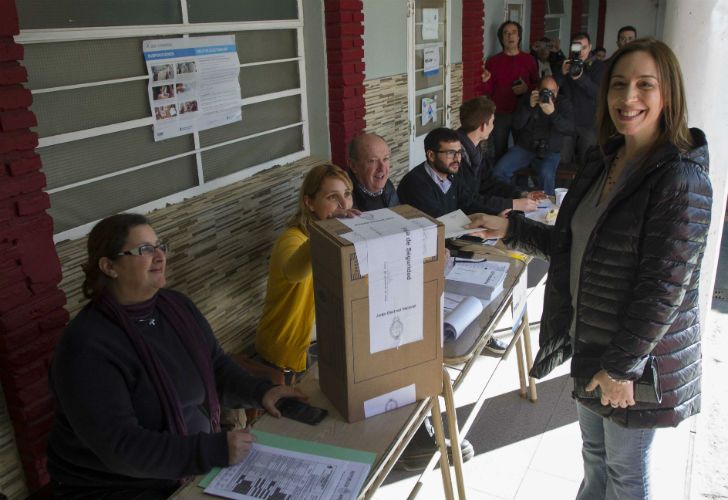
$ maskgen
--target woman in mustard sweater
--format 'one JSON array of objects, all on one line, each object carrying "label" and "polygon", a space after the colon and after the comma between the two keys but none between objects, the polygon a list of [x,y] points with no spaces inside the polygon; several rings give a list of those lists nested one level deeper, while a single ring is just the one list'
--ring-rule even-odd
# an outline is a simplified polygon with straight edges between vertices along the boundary
[{"label": "woman in mustard sweater", "polygon": [[347,174],[340,168],[332,164],[322,164],[311,169],[304,179],[299,196],[298,211],[289,221],[285,230],[275,243],[272,251],[267,289],[262,316],[256,333],[256,351],[264,361],[277,367],[286,373],[286,383],[290,383],[292,375],[306,370],[306,356],[314,320],[313,281],[308,226],[313,221],[334,217],[351,217],[360,213],[352,207],[352,184]]}]

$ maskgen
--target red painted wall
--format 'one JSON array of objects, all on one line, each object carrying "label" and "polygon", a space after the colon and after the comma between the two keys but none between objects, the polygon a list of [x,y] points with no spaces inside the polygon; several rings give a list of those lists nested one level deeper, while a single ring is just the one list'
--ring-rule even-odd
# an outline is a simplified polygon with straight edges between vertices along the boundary
[{"label": "red painted wall", "polygon": [[463,101],[467,100],[476,96],[476,88],[481,81],[482,67],[484,59],[484,0],[463,0],[462,5],[462,53],[463,75]]},{"label": "red painted wall", "polygon": [[364,17],[362,0],[325,0],[326,41],[329,93],[329,129],[332,161],[341,166],[345,166],[347,157],[346,150],[348,142],[365,128],[364,71],[363,25]]},{"label": "red painted wall", "polygon": [[[531,5],[530,38],[529,36],[532,45],[541,38],[544,37],[545,27],[544,17],[546,13],[546,4],[545,0],[532,0]],[[522,49],[527,51],[530,49],[522,47]]]},{"label": "red painted wall", "polygon": [[47,380],[48,367],[58,336],[68,320],[68,313],[62,308],[67,298],[57,286],[61,278],[61,269],[53,241],[53,221],[46,211],[50,206],[49,195],[42,190],[46,184],[39,157],[34,150],[38,143],[37,135],[29,129],[37,124],[34,114],[28,109],[32,102],[32,94],[22,84],[27,81],[27,72],[20,62],[24,56],[23,47],[14,42],[13,35],[20,33],[15,0],[0,0],[0,376],[29,490],[34,492],[49,480],[44,466],[46,441],[53,419],[53,407]]}]

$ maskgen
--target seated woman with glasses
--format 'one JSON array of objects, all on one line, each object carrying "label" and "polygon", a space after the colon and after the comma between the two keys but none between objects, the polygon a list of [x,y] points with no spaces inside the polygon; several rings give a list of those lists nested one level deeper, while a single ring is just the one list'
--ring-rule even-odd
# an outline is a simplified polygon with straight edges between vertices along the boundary
[{"label": "seated woman with glasses", "polygon": [[164,288],[167,245],[161,242],[145,217],[137,214],[118,214],[100,221],[88,236],[88,254],[83,291],[90,301],[67,326],[61,337],[50,370],[50,385],[55,398],[55,421],[48,443],[48,467],[56,498],[167,498],[189,476],[208,472],[212,467],[236,464],[246,456],[254,437],[246,430],[221,431],[219,407],[262,407],[275,416],[280,415],[274,404],[282,397],[305,398],[300,392],[289,387],[272,385],[269,381],[252,377],[222,351],[204,317],[187,296]]},{"label": "seated woman with glasses", "polygon": [[476,213],[497,214],[478,192],[478,186],[468,186],[463,175],[459,175],[463,153],[459,135],[456,131],[445,127],[441,127],[430,131],[424,139],[425,161],[406,174],[402,179],[397,189],[397,193],[401,203],[411,205],[432,217],[436,218],[459,209],[468,215]]},{"label": "seated woman with glasses", "polygon": [[352,184],[348,175],[340,168],[332,164],[321,164],[310,170],[303,181],[298,199],[298,209],[288,222],[287,227],[275,243],[272,251],[267,289],[262,316],[258,326],[255,345],[257,353],[265,362],[276,367],[284,372],[286,383],[291,384],[307,367],[307,351],[310,345],[314,316],[313,280],[309,238],[309,226],[313,221],[336,217],[351,217],[361,213],[353,208]]}]

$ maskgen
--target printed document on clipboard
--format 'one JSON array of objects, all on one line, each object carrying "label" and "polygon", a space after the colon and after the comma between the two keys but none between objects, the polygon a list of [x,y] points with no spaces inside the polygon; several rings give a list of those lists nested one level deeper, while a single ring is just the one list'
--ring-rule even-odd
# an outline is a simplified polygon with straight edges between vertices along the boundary
[{"label": "printed document on clipboard", "polygon": [[215,475],[211,472],[200,484],[208,494],[237,500],[293,498],[298,499],[355,499],[364,483],[375,457],[373,453],[289,438],[255,430],[256,440],[246,458],[239,464],[217,470]]}]

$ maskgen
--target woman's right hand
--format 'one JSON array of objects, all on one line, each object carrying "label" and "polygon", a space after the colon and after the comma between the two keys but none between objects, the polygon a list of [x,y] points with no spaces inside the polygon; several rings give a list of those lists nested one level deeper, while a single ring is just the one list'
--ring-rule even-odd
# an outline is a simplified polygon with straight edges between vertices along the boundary
[{"label": "woman's right hand", "polygon": [[228,455],[229,465],[234,465],[241,462],[248,454],[255,438],[250,432],[250,428],[247,427],[243,430],[235,430],[227,432]]},{"label": "woman's right hand", "polygon": [[469,215],[471,222],[464,228],[483,228],[483,231],[474,234],[479,236],[485,239],[502,238],[506,237],[508,226],[508,219],[501,217],[478,213]]}]

